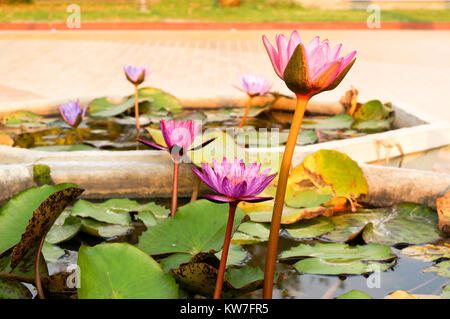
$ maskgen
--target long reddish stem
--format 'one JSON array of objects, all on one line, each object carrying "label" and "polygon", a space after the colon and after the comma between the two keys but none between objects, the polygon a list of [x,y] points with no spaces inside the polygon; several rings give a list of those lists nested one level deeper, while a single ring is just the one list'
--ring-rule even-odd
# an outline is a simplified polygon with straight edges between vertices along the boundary
[{"label": "long reddish stem", "polygon": [[228,255],[229,248],[231,240],[233,226],[235,213],[237,205],[238,204],[234,202],[229,204],[229,213],[227,226],[225,238],[220,262],[219,271],[216,283],[215,291],[214,295],[214,299],[220,299],[223,285],[227,259]]},{"label": "long reddish stem", "polygon": [[171,217],[174,217],[177,209],[177,204],[178,186],[179,166],[179,162],[174,162],[173,177],[173,181],[172,198],[171,213]]},{"label": "long reddish stem", "polygon": [[306,107],[310,97],[298,95],[297,98],[297,104],[291,126],[281,165],[276,194],[272,218],[268,246],[268,251],[266,260],[264,282],[263,299],[272,299],[272,293],[276,261],[279,235],[280,226],[289,172],[294,151]]},{"label": "long reddish stem", "polygon": [[139,111],[138,94],[138,85],[135,85],[135,111],[136,129],[136,138],[140,138],[140,130],[139,115]]},{"label": "long reddish stem", "polygon": [[251,108],[252,102],[252,96],[249,95],[248,101],[247,104],[246,109],[240,123],[238,127],[238,130],[240,130],[243,126],[244,125],[250,108]]},{"label": "long reddish stem", "polygon": [[36,252],[35,265],[35,284],[38,294],[39,299],[45,299],[45,297],[42,286],[40,274],[40,262],[41,252],[44,244],[45,238],[45,236],[43,236],[41,241]]}]

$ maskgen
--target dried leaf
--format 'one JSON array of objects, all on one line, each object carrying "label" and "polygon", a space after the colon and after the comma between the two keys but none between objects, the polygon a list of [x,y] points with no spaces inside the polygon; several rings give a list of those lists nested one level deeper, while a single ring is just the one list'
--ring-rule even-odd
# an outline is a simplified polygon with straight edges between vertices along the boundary
[{"label": "dried leaf", "polygon": [[34,212],[32,218],[30,219],[25,232],[22,236],[21,240],[13,249],[11,260],[11,268],[14,268],[30,249],[38,245],[41,240],[48,232],[53,224],[64,209],[66,205],[78,197],[84,190],[84,189],[76,187],[68,187],[52,194],[45,200],[44,200]]},{"label": "dried leaf", "polygon": [[443,232],[448,235],[450,235],[450,191],[449,191],[442,197],[437,199],[437,209],[439,220],[439,229]]}]

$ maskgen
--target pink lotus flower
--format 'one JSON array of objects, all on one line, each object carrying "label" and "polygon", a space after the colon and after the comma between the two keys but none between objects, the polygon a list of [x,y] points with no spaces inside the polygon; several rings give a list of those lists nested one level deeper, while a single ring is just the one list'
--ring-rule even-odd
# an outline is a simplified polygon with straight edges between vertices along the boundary
[{"label": "pink lotus flower", "polygon": [[65,104],[61,104],[59,107],[59,111],[64,121],[68,124],[74,128],[77,128],[85,116],[87,109],[88,105],[87,104],[83,110],[80,104],[78,99],[77,101],[69,101],[69,102]]},{"label": "pink lotus flower", "polygon": [[241,87],[234,85],[234,87],[246,93],[250,96],[264,95],[265,94],[270,91],[272,85],[271,84],[266,78],[253,75],[245,75],[241,77]]},{"label": "pink lotus flower", "polygon": [[275,177],[277,174],[269,175],[270,169],[260,173],[261,165],[255,162],[246,167],[245,163],[236,158],[233,163],[228,162],[224,157],[222,163],[217,162],[214,158],[212,167],[206,163],[202,163],[202,172],[195,167],[191,170],[206,184],[215,191],[219,195],[205,195],[206,198],[214,202],[225,203],[236,203],[241,201],[252,202],[259,202],[272,199],[272,197],[258,197],[256,196],[264,190]]},{"label": "pink lotus flower", "polygon": [[[279,77],[285,81],[287,85],[294,93],[312,96],[322,91],[334,89],[342,80],[351,67],[355,60],[356,50],[341,58],[340,54],[342,43],[331,49],[328,39],[321,42],[318,36],[313,39],[308,45],[303,44],[297,31],[293,31],[289,40],[283,35],[276,35],[276,41],[278,52],[270,43],[266,36],[263,36],[263,41],[270,58],[275,71]],[[293,56],[295,59],[291,62]],[[291,67],[287,67],[290,63]]]},{"label": "pink lotus flower", "polygon": [[129,65],[124,67],[125,74],[128,80],[135,85],[138,85],[145,81],[148,71],[145,67],[139,66],[133,66]]},{"label": "pink lotus flower", "polygon": [[197,150],[205,146],[215,139],[210,139],[198,146],[189,149],[201,128],[201,124],[196,124],[194,120],[179,121],[173,120],[167,121],[161,119],[160,123],[162,134],[167,147],[161,146],[142,139],[137,139],[137,141],[156,149],[161,150],[165,150],[171,153],[172,157],[177,161],[185,154],[187,150]]}]

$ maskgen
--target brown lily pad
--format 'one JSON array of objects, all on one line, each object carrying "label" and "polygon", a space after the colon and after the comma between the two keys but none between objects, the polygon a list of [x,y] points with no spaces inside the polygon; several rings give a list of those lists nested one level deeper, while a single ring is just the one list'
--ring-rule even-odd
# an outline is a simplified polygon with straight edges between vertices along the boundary
[{"label": "brown lily pad", "polygon": [[[174,276],[182,288],[188,291],[202,295],[206,297],[212,297],[214,293],[218,273],[218,269],[204,262],[198,263],[187,263],[183,264],[177,269],[171,269],[170,272],[172,276]],[[225,277],[222,290],[222,298],[229,298],[244,294],[261,288],[263,284],[263,274],[261,270],[259,270],[261,273],[260,278],[255,277],[255,271],[251,271],[250,282],[246,280],[237,281],[233,279],[237,274],[233,274]],[[236,271],[241,272],[246,275],[250,272],[246,269],[251,267],[245,267]],[[231,281],[235,281],[235,285],[233,285]]]},{"label": "brown lily pad", "polygon": [[45,200],[44,200],[34,212],[19,243],[14,247],[11,258],[11,268],[15,268],[21,260],[31,248],[36,247],[49,231],[51,227],[67,205],[79,196],[85,189],[74,187],[68,187],[52,194]]},{"label": "brown lily pad", "polygon": [[439,229],[447,235],[450,235],[450,191],[448,191],[444,196],[437,199],[437,209],[439,220]]}]

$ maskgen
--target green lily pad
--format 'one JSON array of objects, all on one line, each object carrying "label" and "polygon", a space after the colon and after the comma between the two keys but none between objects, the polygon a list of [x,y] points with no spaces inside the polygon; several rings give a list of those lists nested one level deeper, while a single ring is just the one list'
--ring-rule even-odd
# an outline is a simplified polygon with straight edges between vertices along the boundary
[{"label": "green lily pad", "polygon": [[411,203],[400,203],[389,208],[359,210],[355,213],[350,212],[336,215],[330,218],[335,225],[335,229],[323,237],[336,241],[346,241],[350,235],[360,232],[363,227],[362,236],[365,242],[372,243],[379,243],[387,245],[393,245],[402,243],[413,244],[421,244],[435,241],[441,238],[438,226],[438,218],[436,213],[431,209],[422,205]]},{"label": "green lily pad", "polygon": [[392,120],[387,119],[389,120],[381,120],[359,121],[355,121],[352,126],[352,129],[359,130],[368,133],[372,133],[389,130],[392,122]]},{"label": "green lily pad", "polygon": [[[239,207],[243,209],[250,218],[251,222],[270,223],[272,219],[274,200],[257,203],[249,203],[243,202],[239,204]],[[292,224],[302,219],[308,219],[313,218],[320,215],[326,214],[328,210],[327,208],[321,206],[317,207],[305,208],[295,208],[284,206],[282,214],[281,224]]]},{"label": "green lily pad", "polygon": [[312,183],[309,178],[305,173],[303,165],[299,165],[292,171],[289,177],[288,182],[287,188],[285,196],[285,204],[288,206],[297,208],[304,207],[315,207],[319,206],[324,203],[328,202],[332,199],[333,195],[330,190],[326,189],[320,189]]},{"label": "green lily pad", "polygon": [[235,268],[229,269],[225,275],[225,279],[229,281],[231,285],[237,288],[242,288],[250,283],[259,281],[264,279],[264,272],[260,268],[256,267],[245,266],[239,269]]},{"label": "green lily pad", "polygon": [[307,220],[303,220],[296,223],[285,228],[285,229],[290,236],[300,239],[305,238],[313,238],[329,232],[334,229],[334,224],[330,219],[325,217],[320,216],[315,218]]},{"label": "green lily pad", "polygon": [[380,100],[372,100],[365,103],[355,112],[353,116],[355,120],[362,121],[383,120],[387,118],[392,113],[392,109],[388,106],[383,104]]},{"label": "green lily pad", "polygon": [[174,96],[160,89],[151,87],[143,87],[138,90],[138,95],[140,99],[143,98],[147,99],[147,102],[142,104],[139,109],[141,113],[151,113],[156,111],[163,110],[173,113],[178,113],[182,111],[182,106],[180,101]]},{"label": "green lily pad", "polygon": [[[250,147],[276,147],[282,145],[286,143],[288,138],[289,132],[281,131],[282,132],[266,131],[267,132],[253,130],[249,130],[239,134],[235,137],[237,145],[247,145]],[[297,145],[304,145],[313,144],[318,141],[318,137],[315,131],[304,131],[299,134],[297,141]]]},{"label": "green lily pad", "polygon": [[65,251],[59,247],[55,245],[51,244],[47,242],[44,242],[42,252],[46,262],[51,263],[55,262],[60,258],[65,255]]},{"label": "green lily pad", "polygon": [[111,224],[100,222],[96,220],[89,218],[82,218],[81,221],[82,226],[81,231],[90,235],[102,238],[106,238],[117,237],[127,234],[133,230],[133,227],[129,226],[115,224]]},{"label": "green lily pad", "polygon": [[28,288],[26,287],[21,283],[17,280],[8,278],[4,278],[0,277],[0,299],[32,299],[32,295]]},{"label": "green lily pad", "polygon": [[[210,202],[206,200],[199,200],[188,204],[179,208],[174,218],[163,219],[141,235],[138,246],[149,254],[153,255],[171,253],[189,253],[194,255],[200,252],[207,252],[211,250],[217,251],[221,249],[224,241],[229,208],[229,204],[218,204]],[[233,228],[235,230],[244,216],[243,210],[237,208]]]},{"label": "green lily pad", "polygon": [[171,269],[176,269],[177,267],[178,269],[181,264],[187,263],[193,258],[192,254],[186,253],[175,253],[159,261],[164,272],[168,273]]},{"label": "green lily pad", "polygon": [[422,270],[424,273],[435,272],[440,276],[450,278],[450,261],[448,260],[446,261],[442,261],[430,267],[423,270]]},{"label": "green lily pad", "polygon": [[[88,112],[93,117],[112,117],[120,114],[133,107],[135,103],[135,97],[130,97],[122,102],[118,103],[114,103],[106,97],[101,97],[103,98],[98,98],[93,100],[89,103],[89,107]],[[149,100],[149,97],[145,97],[139,96],[138,102],[141,103]]]},{"label": "green lily pad", "polygon": [[363,194],[367,194],[368,188],[364,174],[358,164],[345,154],[334,150],[321,150],[305,157],[303,163],[301,164],[302,172],[317,188],[323,192],[329,192],[335,196],[339,196],[351,199],[356,199]]},{"label": "green lily pad", "polygon": [[293,265],[297,270],[302,273],[329,275],[352,274],[360,274],[386,270],[392,266],[396,257],[388,246],[376,244],[370,244],[358,246],[350,246],[345,244],[333,243],[319,243],[314,245],[302,244],[287,251],[281,253],[281,259],[286,261],[300,258],[304,258]]},{"label": "green lily pad", "polygon": [[4,205],[0,211],[0,254],[15,245],[18,244],[26,230],[30,219],[33,217],[33,213],[38,210],[41,204],[54,194],[63,194],[57,192],[73,189],[79,189],[75,184],[61,184],[53,186],[47,185],[30,188],[16,195]]},{"label": "green lily pad", "polygon": [[270,226],[259,223],[253,222],[245,222],[240,225],[234,235],[233,234],[232,242],[236,244],[250,244],[267,241],[269,237],[270,231]]},{"label": "green lily pad", "polygon": [[74,216],[86,218],[91,218],[101,222],[120,225],[125,226],[129,225],[131,221],[130,210],[130,205],[134,206],[132,201],[125,199],[111,199],[101,203],[93,203],[85,200],[81,200],[77,201],[73,207],[72,211],[72,215]]},{"label": "green lily pad", "polygon": [[343,294],[336,298],[337,299],[373,299],[369,295],[364,292],[359,291],[355,290],[352,290],[348,292]]},{"label": "green lily pad", "polygon": [[101,244],[93,247],[82,246],[79,251],[78,262],[82,276],[78,295],[79,299],[153,299],[157,298],[162,299],[178,298],[178,287],[173,278],[169,275],[163,272],[160,265],[144,252],[137,248],[131,245],[123,243],[115,243],[111,244]]},{"label": "green lily pad", "polygon": [[309,119],[305,119],[302,123],[302,128],[305,129],[346,129],[350,128],[354,120],[350,115],[346,114],[339,114],[325,118]]},{"label": "green lily pad", "polygon": [[[230,245],[228,253],[227,261],[226,265],[229,266],[241,265],[248,256],[248,252],[242,249],[241,245],[231,244]],[[221,249],[219,252],[215,253],[215,255],[218,259],[220,262],[222,251]]]},{"label": "green lily pad", "polygon": [[46,126],[50,123],[56,121],[56,119],[50,119],[33,113],[29,111],[20,110],[9,114],[7,114],[0,117],[0,124],[11,127],[18,127],[23,126],[28,128],[35,127],[41,127]]},{"label": "green lily pad", "polygon": [[69,211],[65,216],[64,213],[58,218],[51,228],[46,237],[46,242],[53,244],[55,244],[69,240],[76,236],[76,234],[80,231],[81,227],[81,221],[76,217],[71,216]]}]

